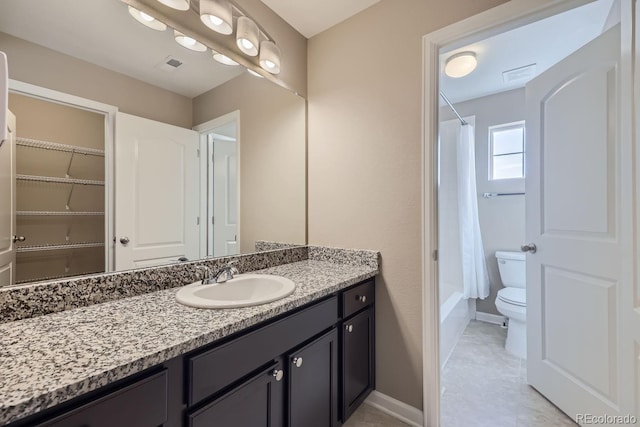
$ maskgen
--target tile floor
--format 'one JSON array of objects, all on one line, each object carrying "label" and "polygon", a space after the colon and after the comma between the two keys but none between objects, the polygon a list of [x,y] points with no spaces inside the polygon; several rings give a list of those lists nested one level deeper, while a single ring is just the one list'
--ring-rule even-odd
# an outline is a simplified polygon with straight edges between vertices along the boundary
[{"label": "tile floor", "polygon": [[[441,427],[551,427],[578,426],[573,421],[543,397],[526,383],[526,361],[511,355],[503,348],[507,330],[497,325],[475,321],[471,321],[457,344],[444,369],[441,382],[444,389],[441,400]],[[406,424],[364,403],[342,427],[406,427]]]},{"label": "tile floor", "polygon": [[465,330],[443,370],[441,383],[443,390],[441,401],[441,427],[550,427],[577,426],[574,422],[526,383],[526,361],[511,355],[503,348],[507,329],[484,322],[472,321]]},{"label": "tile floor", "polygon": [[344,427],[406,427],[408,425],[371,406],[367,404],[362,404],[343,426]]}]

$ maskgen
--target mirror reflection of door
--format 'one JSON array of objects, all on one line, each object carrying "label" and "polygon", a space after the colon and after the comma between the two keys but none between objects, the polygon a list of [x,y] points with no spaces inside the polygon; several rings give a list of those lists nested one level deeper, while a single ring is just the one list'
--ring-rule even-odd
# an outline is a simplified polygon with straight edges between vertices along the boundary
[{"label": "mirror reflection of door", "polygon": [[209,177],[208,181],[209,193],[209,212],[208,255],[215,257],[239,254],[238,238],[238,153],[237,120],[233,120],[213,129],[207,136],[209,157]]}]

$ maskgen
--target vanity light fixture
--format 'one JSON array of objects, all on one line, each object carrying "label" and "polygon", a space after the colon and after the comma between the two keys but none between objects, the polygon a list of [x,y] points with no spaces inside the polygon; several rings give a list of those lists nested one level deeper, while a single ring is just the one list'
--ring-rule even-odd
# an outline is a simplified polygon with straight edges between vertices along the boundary
[{"label": "vanity light fixture", "polygon": [[252,70],[247,68],[248,73],[256,77],[260,78],[264,78],[265,77],[260,74]]},{"label": "vanity light fixture", "polygon": [[237,21],[236,42],[239,49],[248,56],[257,56],[259,49],[259,41],[260,33],[256,23],[246,16],[240,16]]},{"label": "vanity light fixture", "polygon": [[195,51],[199,52],[203,52],[207,50],[206,46],[198,41],[192,38],[187,36],[176,30],[174,30],[174,36],[177,43],[186,48]]},{"label": "vanity light fixture", "polygon": [[215,51],[212,51],[213,55],[213,59],[222,64],[226,65],[235,66],[239,65],[237,62],[225,55]]},{"label": "vanity light fixture", "polygon": [[129,13],[135,20],[149,28],[160,31],[164,31],[168,27],[164,23],[159,21],[153,17],[131,6],[128,6]]},{"label": "vanity light fixture", "polygon": [[446,61],[444,70],[446,75],[453,78],[458,78],[466,76],[476,69],[477,63],[476,55],[474,52],[466,51],[451,55]]},{"label": "vanity light fixture", "polygon": [[223,0],[200,0],[200,19],[207,27],[221,34],[228,35],[232,34],[233,30],[233,17],[231,4]]},{"label": "vanity light fixture", "polygon": [[261,41],[260,48],[260,59],[259,61],[262,68],[269,72],[273,74],[277,74],[281,71],[280,54],[280,50],[275,43],[269,40]]},{"label": "vanity light fixture", "polygon": [[156,0],[159,2],[171,8],[182,11],[185,11],[190,9],[190,0]]}]

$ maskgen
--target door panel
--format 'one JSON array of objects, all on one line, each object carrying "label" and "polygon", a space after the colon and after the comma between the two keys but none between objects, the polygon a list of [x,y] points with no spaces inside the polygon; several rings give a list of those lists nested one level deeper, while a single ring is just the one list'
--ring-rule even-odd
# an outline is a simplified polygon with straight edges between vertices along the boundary
[{"label": "door panel", "polygon": [[[337,376],[337,355],[338,341],[337,330],[333,330],[305,347],[294,352],[289,358],[289,427],[332,427],[338,425],[337,403],[338,399]],[[295,363],[300,358],[301,362]]]},{"label": "door panel", "polygon": [[[116,190],[115,206],[116,254],[116,269],[120,270],[175,262],[182,256],[192,259],[199,258],[199,242],[198,205],[199,195],[198,134],[194,131],[118,112],[116,122],[116,168],[115,172]],[[120,243],[123,236],[129,239],[129,243]]]},{"label": "door panel", "polygon": [[578,414],[618,414],[620,409],[621,383],[627,375],[620,370],[620,327],[618,318],[620,287],[632,283],[623,253],[631,250],[630,240],[620,238],[632,232],[621,227],[629,222],[624,216],[632,213],[621,208],[622,180],[630,165],[621,155],[619,116],[620,84],[620,26],[616,26],[528,83],[526,87],[527,117],[526,135],[527,241],[537,244],[539,252],[527,255],[528,382],[575,420]]},{"label": "door panel", "polygon": [[215,219],[213,227],[214,256],[222,256],[238,254],[239,250],[237,242],[238,224],[238,175],[237,142],[213,139],[213,179],[212,185],[213,191],[213,215]]},{"label": "door panel", "polygon": [[7,140],[0,147],[0,287],[12,285],[15,283],[15,246],[13,240],[16,228],[15,217],[16,219],[15,204],[15,138],[16,118],[9,111],[7,121],[9,130]]},{"label": "door panel", "polygon": [[342,420],[346,421],[374,387],[374,309],[370,308],[345,321],[342,332],[343,342],[343,393]]}]

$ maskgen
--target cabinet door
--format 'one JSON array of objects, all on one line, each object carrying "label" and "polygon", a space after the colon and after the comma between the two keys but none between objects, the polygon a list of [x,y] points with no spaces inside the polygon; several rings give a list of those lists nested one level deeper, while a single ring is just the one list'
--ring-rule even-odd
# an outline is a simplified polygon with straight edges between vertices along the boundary
[{"label": "cabinet door", "polygon": [[262,371],[247,381],[200,409],[188,415],[188,427],[283,427],[283,382],[284,374],[281,363],[277,363]]},{"label": "cabinet door", "polygon": [[289,355],[289,427],[332,427],[338,425],[338,335],[335,328],[326,334]]},{"label": "cabinet door", "polygon": [[363,401],[374,387],[374,374],[375,370],[374,351],[374,309],[370,308],[343,322],[342,334],[343,350],[343,361],[342,420],[346,421]]},{"label": "cabinet door", "polygon": [[165,424],[167,418],[167,374],[165,370],[90,402],[53,419],[37,424],[37,427],[155,427]]}]

